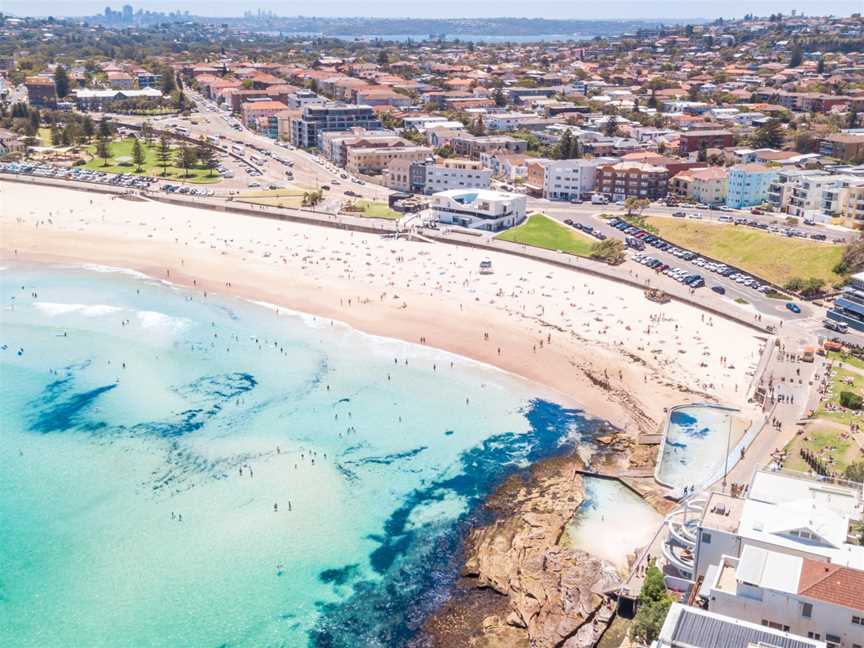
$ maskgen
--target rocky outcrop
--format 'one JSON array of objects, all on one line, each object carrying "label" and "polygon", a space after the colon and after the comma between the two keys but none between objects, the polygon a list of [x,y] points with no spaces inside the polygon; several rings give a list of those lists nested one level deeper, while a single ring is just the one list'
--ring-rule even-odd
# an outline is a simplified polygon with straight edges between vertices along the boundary
[{"label": "rocky outcrop", "polygon": [[576,648],[593,645],[596,638],[593,617],[603,602],[602,594],[617,587],[620,581],[613,565],[561,542],[566,526],[572,519],[583,499],[582,481],[573,460],[547,463],[542,478],[532,479],[530,483],[504,489],[489,505],[500,509],[494,523],[472,530],[466,544],[466,560],[462,575],[474,581],[475,587],[489,588],[507,597],[509,610],[506,615],[497,615],[484,619],[480,633],[471,643],[476,646],[497,645],[514,645],[514,639],[520,636],[528,638],[524,645],[534,648]]}]

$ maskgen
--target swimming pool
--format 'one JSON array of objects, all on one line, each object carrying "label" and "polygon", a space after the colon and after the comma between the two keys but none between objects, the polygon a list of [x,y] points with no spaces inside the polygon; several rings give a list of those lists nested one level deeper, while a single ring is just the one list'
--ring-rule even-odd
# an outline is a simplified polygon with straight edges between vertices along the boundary
[{"label": "swimming pool", "polygon": [[672,409],[669,416],[666,433],[660,450],[661,455],[654,476],[659,483],[677,490],[693,486],[698,488],[706,486],[722,478],[726,469],[734,465],[733,461],[727,461],[727,456],[735,447],[735,438],[730,438],[733,416],[737,410],[710,404],[682,405]]}]

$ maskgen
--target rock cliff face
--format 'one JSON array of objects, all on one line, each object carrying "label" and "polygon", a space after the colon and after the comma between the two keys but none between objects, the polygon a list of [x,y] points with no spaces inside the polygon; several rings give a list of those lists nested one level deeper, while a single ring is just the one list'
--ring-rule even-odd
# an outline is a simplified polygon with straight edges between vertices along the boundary
[{"label": "rock cliff face", "polygon": [[534,648],[576,648],[591,646],[596,638],[592,619],[604,600],[599,594],[615,588],[620,582],[614,566],[581,550],[569,547],[561,540],[566,526],[578,509],[584,497],[581,477],[576,471],[576,462],[572,460],[547,463],[541,477],[535,477],[532,482],[506,485],[488,504],[498,514],[494,523],[473,530],[466,542],[465,580],[478,588],[490,588],[507,598],[506,613],[487,616],[470,646],[530,646]]}]

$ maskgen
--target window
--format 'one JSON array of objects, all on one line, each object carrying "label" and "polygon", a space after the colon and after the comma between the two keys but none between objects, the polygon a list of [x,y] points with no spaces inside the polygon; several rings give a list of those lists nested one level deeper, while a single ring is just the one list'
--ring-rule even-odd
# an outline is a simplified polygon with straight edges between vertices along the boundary
[{"label": "window", "polygon": [[808,632],[808,638],[817,640],[821,640],[821,635],[820,633]]},{"label": "window", "polygon": [[858,625],[864,625],[864,618],[857,616],[852,616],[852,623]]},{"label": "window", "polygon": [[803,603],[801,613],[803,617],[808,618],[812,618],[812,603]]}]

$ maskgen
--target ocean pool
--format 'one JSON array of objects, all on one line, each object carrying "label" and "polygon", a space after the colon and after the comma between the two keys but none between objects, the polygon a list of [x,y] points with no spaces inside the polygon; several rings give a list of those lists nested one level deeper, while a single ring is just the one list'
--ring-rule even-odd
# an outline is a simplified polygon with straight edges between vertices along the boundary
[{"label": "ocean pool", "polygon": [[479,514],[481,501],[508,474],[602,433],[600,422],[537,396],[534,386],[498,370],[430,348],[365,335],[338,323],[212,295],[206,296],[126,273],[69,268],[13,266],[0,272],[0,645],[22,648],[87,647],[399,646],[412,636],[428,610],[446,594],[458,571],[461,532]]},{"label": "ocean pool", "polygon": [[[736,410],[710,405],[688,405],[671,409],[667,430],[662,448],[662,456],[656,471],[657,481],[676,489],[691,487],[698,489],[709,485],[722,478],[727,464],[727,454],[734,449],[736,438],[730,438],[732,422],[732,417]],[[735,463],[728,462],[730,470]]]}]

